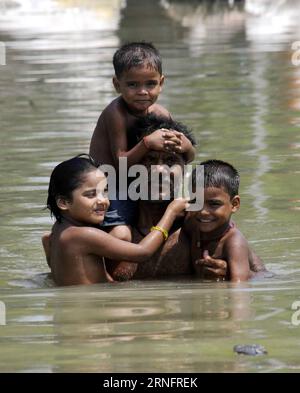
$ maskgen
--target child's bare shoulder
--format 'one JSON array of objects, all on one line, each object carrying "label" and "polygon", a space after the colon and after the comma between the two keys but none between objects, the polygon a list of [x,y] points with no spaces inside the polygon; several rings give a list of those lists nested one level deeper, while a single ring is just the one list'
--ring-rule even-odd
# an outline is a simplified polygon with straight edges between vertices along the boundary
[{"label": "child's bare shoulder", "polygon": [[237,226],[236,225],[232,228],[231,228],[224,240],[224,247],[228,250],[239,248],[249,248],[248,242],[243,233],[239,230]]},{"label": "child's bare shoulder", "polygon": [[123,99],[121,98],[123,97],[118,97],[113,100],[104,108],[102,113],[107,114],[105,113],[110,113],[115,111],[122,112],[122,113],[127,111],[127,109]]},{"label": "child's bare shoulder", "polygon": [[105,123],[106,124],[111,128],[112,126],[117,125],[118,127],[123,126],[127,127],[126,126],[130,117],[130,115],[127,108],[124,103],[124,102],[121,97],[117,97],[119,98],[114,99],[103,111],[101,115],[102,119],[104,119]]},{"label": "child's bare shoulder", "polygon": [[104,232],[101,230],[96,228],[85,226],[78,227],[76,226],[70,226],[63,231],[60,236],[60,242],[62,245],[66,245],[72,243],[79,244],[77,245],[84,243],[87,239],[91,239],[95,237],[100,238],[101,238]]},{"label": "child's bare shoulder", "polygon": [[122,99],[120,98],[122,97],[118,97],[113,100],[106,106],[102,112],[102,115],[105,116],[111,116],[119,113],[123,114],[126,112],[126,108]]}]

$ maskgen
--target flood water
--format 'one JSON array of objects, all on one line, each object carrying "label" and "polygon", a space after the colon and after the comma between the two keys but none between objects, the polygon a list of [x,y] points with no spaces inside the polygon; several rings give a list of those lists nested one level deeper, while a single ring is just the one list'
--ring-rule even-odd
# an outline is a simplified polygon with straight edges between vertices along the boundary
[{"label": "flood water", "polygon": [[[202,1],[115,0],[57,1],[1,0],[0,5],[0,40],[6,47],[6,65],[0,65],[0,169],[0,302],[6,306],[6,325],[0,325],[0,372],[199,372],[203,371],[240,372],[300,372],[300,326],[291,323],[293,302],[300,301],[300,65],[299,56],[291,50],[292,43],[300,40],[300,1],[255,1],[239,2],[230,8],[225,1],[211,7]],[[210,158],[219,158],[233,163],[240,170],[242,207],[234,219],[276,278],[243,284],[219,283],[188,279],[156,281],[134,281],[127,283],[59,288],[53,287],[46,277],[48,271],[40,241],[41,235],[50,228],[52,222],[44,208],[49,176],[57,162],[86,151],[100,111],[116,96],[112,84],[112,55],[121,43],[138,39],[154,42],[161,52],[166,82],[159,102],[170,110],[174,118],[191,126],[198,140],[197,161]],[[237,356],[233,351],[234,344],[262,344],[269,354],[258,357]]]}]

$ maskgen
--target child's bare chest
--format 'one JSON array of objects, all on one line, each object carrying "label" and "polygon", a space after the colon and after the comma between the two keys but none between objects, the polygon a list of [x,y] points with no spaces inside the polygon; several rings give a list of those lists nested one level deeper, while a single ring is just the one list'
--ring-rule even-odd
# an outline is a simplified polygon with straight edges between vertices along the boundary
[{"label": "child's bare chest", "polygon": [[[137,271],[134,277],[137,279],[154,277],[171,276],[191,274],[188,242],[183,239],[179,242],[178,239],[179,231],[176,232],[171,234],[166,243],[144,263],[138,265]],[[135,231],[134,238],[134,242],[137,243],[144,237]]]},{"label": "child's bare chest", "polygon": [[191,249],[191,253],[192,261],[198,260],[204,258],[204,253],[208,253],[208,255],[215,259],[221,259],[226,260],[226,257],[224,251],[224,243],[223,239],[219,240],[204,241],[200,239],[197,235],[192,236]]}]

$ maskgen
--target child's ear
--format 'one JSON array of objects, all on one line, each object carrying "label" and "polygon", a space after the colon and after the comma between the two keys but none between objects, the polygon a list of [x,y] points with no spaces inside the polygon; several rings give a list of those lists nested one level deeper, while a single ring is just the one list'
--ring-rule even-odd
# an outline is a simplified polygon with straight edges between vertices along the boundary
[{"label": "child's ear", "polygon": [[70,202],[66,199],[62,197],[58,197],[56,200],[56,203],[58,207],[60,210],[64,210],[65,211],[69,209],[69,206]]},{"label": "child's ear", "polygon": [[120,93],[120,84],[116,76],[114,76],[112,80],[114,87],[117,93]]},{"label": "child's ear", "polygon": [[162,87],[164,83],[165,79],[165,77],[163,74],[160,79],[160,87]]},{"label": "child's ear", "polygon": [[239,210],[240,206],[240,197],[241,196],[237,195],[233,197],[231,202],[232,206],[232,212],[234,213]]}]

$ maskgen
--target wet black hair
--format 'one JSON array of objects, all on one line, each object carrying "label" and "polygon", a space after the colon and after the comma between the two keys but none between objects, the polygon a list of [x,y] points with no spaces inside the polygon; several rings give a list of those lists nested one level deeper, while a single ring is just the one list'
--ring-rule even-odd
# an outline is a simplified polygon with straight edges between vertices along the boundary
[{"label": "wet black hair", "polygon": [[134,67],[138,67],[144,65],[158,72],[162,76],[162,63],[159,52],[152,43],[146,42],[131,42],[124,45],[116,51],[113,57],[113,63],[115,74],[118,79],[122,76],[122,73]]},{"label": "wet black hair", "polygon": [[153,114],[149,114],[146,116],[142,117],[137,120],[131,128],[127,130],[127,134],[128,148],[130,149],[136,145],[143,137],[149,135],[160,128],[171,129],[181,132],[190,140],[193,146],[196,145],[196,141],[192,132],[187,126],[170,118],[165,117],[161,116],[157,116]]},{"label": "wet black hair", "polygon": [[[230,164],[226,162],[219,160],[214,159],[205,161],[200,164],[204,166],[204,188],[210,187],[221,188],[230,195],[230,199],[239,194],[239,189],[240,177],[238,171]],[[196,170],[194,169],[192,176],[192,183],[194,189],[196,186]]]},{"label": "wet black hair", "polygon": [[62,214],[61,216],[61,211],[57,205],[57,198],[63,198],[72,202],[72,192],[79,187],[80,187],[84,180],[84,174],[96,169],[97,166],[91,156],[84,154],[80,154],[57,165],[54,169],[50,177],[48,192],[47,204],[46,206],[50,211],[51,216],[55,216],[58,222],[61,222]]}]

